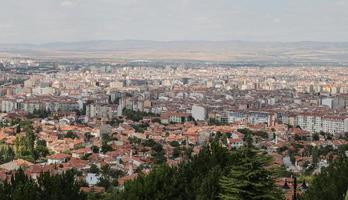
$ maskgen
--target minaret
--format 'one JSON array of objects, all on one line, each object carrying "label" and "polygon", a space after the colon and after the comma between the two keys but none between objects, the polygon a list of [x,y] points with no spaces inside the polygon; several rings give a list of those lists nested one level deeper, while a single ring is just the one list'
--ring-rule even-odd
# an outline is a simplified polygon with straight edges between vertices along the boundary
[{"label": "minaret", "polygon": [[187,150],[189,147],[189,143],[188,136],[186,136],[186,144],[185,145]]},{"label": "minaret", "polygon": [[133,170],[133,161],[132,156],[133,152],[131,148],[129,159],[130,158],[128,162],[129,167],[128,174],[129,175],[133,175],[134,171]]},{"label": "minaret", "polygon": [[278,137],[274,132],[274,143],[277,144],[278,142]]}]

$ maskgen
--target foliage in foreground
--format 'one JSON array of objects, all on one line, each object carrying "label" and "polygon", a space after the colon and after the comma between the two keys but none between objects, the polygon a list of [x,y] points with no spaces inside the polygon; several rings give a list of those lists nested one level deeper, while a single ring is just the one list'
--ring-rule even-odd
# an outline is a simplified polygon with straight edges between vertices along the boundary
[{"label": "foliage in foreground", "polygon": [[228,175],[221,178],[220,182],[221,190],[222,190],[220,195],[221,199],[232,200],[250,200],[254,199],[271,200],[277,200],[283,198],[281,193],[276,187],[273,181],[273,177],[271,171],[265,168],[270,164],[270,157],[263,155],[259,152],[251,148],[244,148],[238,151],[233,164]]},{"label": "foliage in foreground", "polygon": [[301,200],[342,200],[345,198],[348,186],[348,157],[342,156],[331,163],[330,166],[322,170],[321,174],[315,177],[312,183],[306,193],[302,196]]},{"label": "foliage in foreground", "polygon": [[[211,145],[203,148],[198,155],[193,157],[191,161],[183,163],[176,167],[162,166],[157,167],[148,175],[142,175],[133,181],[126,183],[124,191],[119,194],[118,199],[212,199],[283,199],[282,195],[273,182],[270,171],[265,168],[269,163],[269,158],[250,147],[235,151],[231,153],[214,141]],[[232,190],[248,191],[234,197],[227,188],[235,188]],[[240,173],[238,177],[239,181],[232,181],[234,172]]]},{"label": "foliage in foreground", "polygon": [[152,170],[148,175],[143,174],[139,175],[137,179],[126,183],[123,191],[118,191],[114,189],[108,193],[101,194],[91,193],[87,195],[79,191],[80,185],[75,179],[75,172],[69,171],[60,175],[51,175],[47,173],[42,174],[36,181],[26,176],[22,170],[17,171],[9,182],[0,184],[0,200],[22,199],[31,200],[49,199],[56,200],[62,199],[67,200],[74,199],[78,200],[91,199],[120,199],[131,200],[141,199],[145,200],[149,199],[183,199],[187,200],[194,199],[206,200],[217,199],[283,199],[281,192],[276,187],[272,180],[273,174],[267,169],[270,159],[264,154],[250,147],[246,147],[230,152],[225,148],[220,145],[218,141],[213,141],[210,145],[204,146],[198,155],[192,157],[187,161],[182,163],[177,166],[159,165]]},{"label": "foliage in foreground", "polygon": [[48,173],[44,173],[40,175],[36,181],[29,177],[25,175],[24,171],[20,169],[12,176],[10,181],[6,182],[0,183],[0,200],[62,200],[60,199],[69,200],[86,200],[86,195],[80,192],[80,185],[75,180],[75,172],[71,171],[58,175],[51,175]]}]

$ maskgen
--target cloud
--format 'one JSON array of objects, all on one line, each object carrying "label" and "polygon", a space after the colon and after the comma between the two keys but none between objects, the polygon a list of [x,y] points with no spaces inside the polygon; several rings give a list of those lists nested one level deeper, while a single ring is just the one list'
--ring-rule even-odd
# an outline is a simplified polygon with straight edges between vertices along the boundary
[{"label": "cloud", "polygon": [[69,0],[61,2],[60,6],[61,5],[63,7],[69,7],[74,5],[75,4],[71,1],[67,1]]},{"label": "cloud", "polygon": [[336,2],[336,5],[341,6],[345,5],[347,3],[343,0]]},{"label": "cloud", "polygon": [[5,29],[12,28],[12,25],[8,24],[0,24],[0,29]]},{"label": "cloud", "polygon": [[[98,39],[112,39],[116,40],[124,38],[159,40],[248,40],[260,41],[267,40],[292,41],[307,40],[332,41],[348,41],[348,34],[342,34],[348,31],[347,21],[348,17],[348,0],[270,0],[266,1],[226,0],[171,0],[58,0],[11,1],[3,0],[1,5],[0,20],[0,43],[15,42],[28,42],[39,43],[59,41],[74,41]],[[31,12],[40,6],[41,12]],[[33,34],[26,34],[30,29]],[[237,34],[236,30],[243,34]]]},{"label": "cloud", "polygon": [[274,23],[280,23],[282,21],[278,18],[275,18],[271,21]]}]

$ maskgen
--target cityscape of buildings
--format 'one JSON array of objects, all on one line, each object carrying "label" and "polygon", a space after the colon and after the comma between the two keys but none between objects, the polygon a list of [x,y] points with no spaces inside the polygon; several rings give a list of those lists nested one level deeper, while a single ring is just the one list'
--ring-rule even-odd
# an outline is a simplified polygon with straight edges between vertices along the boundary
[{"label": "cityscape of buildings", "polygon": [[[348,71],[341,67],[322,66],[304,67],[231,66],[215,64],[165,63],[149,67],[149,63],[140,62],[124,63],[92,63],[42,63],[38,60],[30,59],[2,58],[0,68],[0,81],[2,85],[0,89],[0,151],[12,149],[14,155],[9,159],[2,156],[0,168],[0,179],[4,180],[10,176],[12,171],[23,167],[26,174],[34,179],[42,172],[61,172],[70,169],[76,169],[82,172],[81,177],[88,184],[82,190],[105,191],[105,188],[97,186],[101,175],[95,172],[95,168],[100,169],[107,165],[117,172],[116,176],[110,177],[121,190],[126,181],[134,179],[140,173],[149,173],[153,164],[160,160],[171,166],[185,161],[188,149],[195,155],[212,137],[222,133],[228,135],[222,139],[222,144],[230,150],[237,149],[245,145],[245,130],[252,132],[252,143],[273,157],[273,165],[292,173],[318,174],[335,155],[329,152],[325,154],[313,154],[313,148],[318,151],[328,148],[334,150],[348,144]],[[20,145],[21,138],[26,137],[24,128],[13,122],[18,119],[25,120],[29,119],[38,142],[44,141],[47,152],[35,159],[26,157]],[[144,141],[160,144],[161,148],[159,152],[143,144]],[[277,177],[277,184],[281,188],[288,183],[284,177]]]},{"label": "cityscape of buildings", "polygon": [[348,200],[348,0],[271,0],[267,1],[253,0],[174,0],[62,0],[8,1],[2,0],[0,16],[0,200]]}]

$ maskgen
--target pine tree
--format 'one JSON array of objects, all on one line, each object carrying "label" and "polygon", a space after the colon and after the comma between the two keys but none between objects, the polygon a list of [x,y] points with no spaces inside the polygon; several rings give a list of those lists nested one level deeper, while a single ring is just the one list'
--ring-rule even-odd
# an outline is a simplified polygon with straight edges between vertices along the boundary
[{"label": "pine tree", "polygon": [[220,179],[220,183],[221,189],[220,198],[226,200],[251,200],[255,199],[270,200],[278,200],[283,198],[282,195],[276,187],[272,179],[272,173],[266,168],[270,162],[270,158],[251,148],[243,148],[238,150],[235,156],[235,164],[233,164],[228,175],[224,176]]}]

